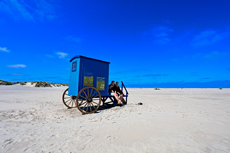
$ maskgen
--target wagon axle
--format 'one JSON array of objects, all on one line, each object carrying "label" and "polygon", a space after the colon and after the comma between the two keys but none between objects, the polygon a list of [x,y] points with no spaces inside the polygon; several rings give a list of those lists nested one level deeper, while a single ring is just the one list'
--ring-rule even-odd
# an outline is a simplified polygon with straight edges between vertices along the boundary
[{"label": "wagon axle", "polygon": [[77,98],[76,96],[72,96],[72,98],[73,100]]},{"label": "wagon axle", "polygon": [[91,103],[92,101],[92,97],[88,97],[87,100],[88,103]]}]

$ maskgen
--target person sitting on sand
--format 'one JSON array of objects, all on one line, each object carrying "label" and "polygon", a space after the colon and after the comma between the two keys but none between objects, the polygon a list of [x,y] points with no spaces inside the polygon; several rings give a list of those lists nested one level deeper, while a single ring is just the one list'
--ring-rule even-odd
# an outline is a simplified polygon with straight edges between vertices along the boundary
[{"label": "person sitting on sand", "polygon": [[118,103],[118,104],[122,104],[122,103],[119,99],[119,97],[116,92],[117,91],[114,91],[111,89],[115,87],[115,81],[112,81],[110,85],[109,86],[109,95],[111,95],[115,97],[117,99]]},{"label": "person sitting on sand", "polygon": [[112,95],[113,94],[111,90],[115,85],[115,81],[114,82],[113,80],[109,86],[109,95]]},{"label": "person sitting on sand", "polygon": [[118,102],[118,104],[124,104],[120,101],[123,100],[123,92],[121,91],[119,86],[117,85],[120,83],[116,82],[116,84],[111,90],[113,94],[110,95],[113,95],[115,97]]}]

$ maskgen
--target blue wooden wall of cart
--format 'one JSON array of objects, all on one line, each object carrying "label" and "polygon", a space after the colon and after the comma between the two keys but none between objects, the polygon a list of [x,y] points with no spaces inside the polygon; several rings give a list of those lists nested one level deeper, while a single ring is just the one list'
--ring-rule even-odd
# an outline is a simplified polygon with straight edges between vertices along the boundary
[{"label": "blue wooden wall of cart", "polygon": [[[70,68],[69,89],[69,94],[75,96],[77,96],[80,90],[85,87],[88,86],[92,86],[96,88],[100,91],[101,96],[107,96],[108,94],[109,71],[109,66],[110,62],[108,62],[91,58],[86,57],[82,56],[74,56],[70,61]],[[104,81],[104,88],[101,88],[97,86],[98,81],[102,81],[99,79],[103,79]],[[86,82],[91,79],[94,79],[92,80],[93,82],[92,83]]]},{"label": "blue wooden wall of cart", "polygon": [[[70,61],[70,67],[69,84],[69,88],[64,91],[62,98],[64,105],[68,107],[69,108],[73,108],[77,107],[82,113],[86,114],[93,113],[99,109],[102,100],[104,106],[107,103],[113,103],[114,107],[115,106],[117,105],[117,101],[114,96],[109,95],[108,91],[109,85],[109,66],[110,62],[104,61],[83,56],[74,56]],[[126,104],[127,102],[128,92],[123,82],[121,80],[121,89],[124,93],[125,92],[124,96],[126,99]]]}]

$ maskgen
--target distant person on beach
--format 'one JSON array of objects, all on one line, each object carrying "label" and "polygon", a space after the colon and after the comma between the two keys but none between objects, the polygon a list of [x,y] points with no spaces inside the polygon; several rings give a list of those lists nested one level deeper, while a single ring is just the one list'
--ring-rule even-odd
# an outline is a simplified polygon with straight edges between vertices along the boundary
[{"label": "distant person on beach", "polygon": [[119,104],[123,104],[121,100],[125,100],[123,98],[123,92],[121,91],[119,85],[118,87],[119,83],[117,81],[116,84],[111,90],[112,92],[111,96],[112,95],[117,99],[118,103]]}]

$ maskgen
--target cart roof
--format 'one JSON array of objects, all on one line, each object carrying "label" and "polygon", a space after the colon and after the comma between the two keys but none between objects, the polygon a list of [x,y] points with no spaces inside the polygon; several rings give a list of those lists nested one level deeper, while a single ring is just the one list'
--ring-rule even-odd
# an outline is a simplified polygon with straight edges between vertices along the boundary
[{"label": "cart roof", "polygon": [[83,56],[79,55],[75,56],[70,60],[70,62],[77,58],[84,58],[88,59],[102,62],[110,64],[110,62],[100,60],[96,59]]}]

